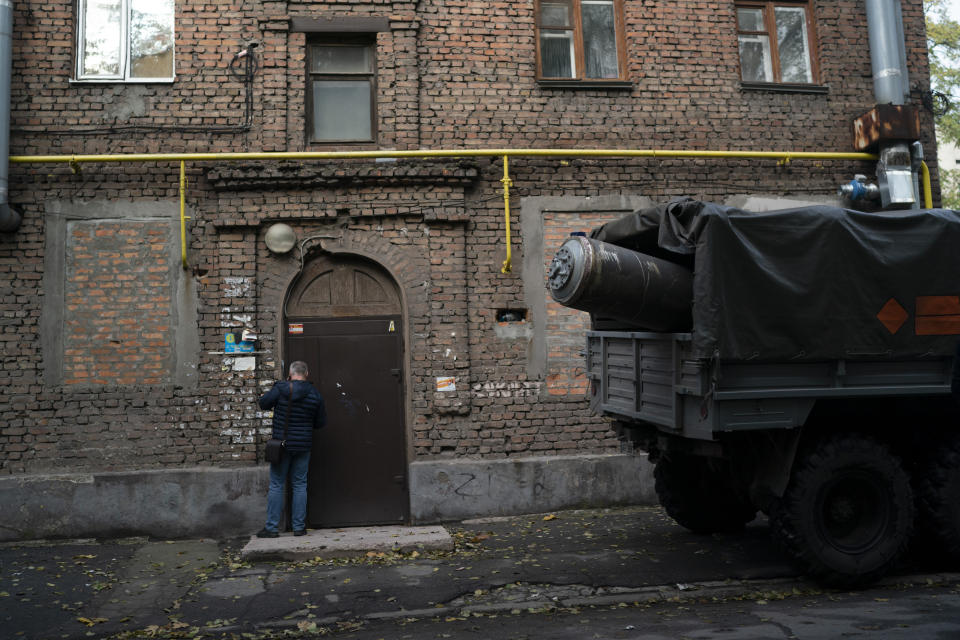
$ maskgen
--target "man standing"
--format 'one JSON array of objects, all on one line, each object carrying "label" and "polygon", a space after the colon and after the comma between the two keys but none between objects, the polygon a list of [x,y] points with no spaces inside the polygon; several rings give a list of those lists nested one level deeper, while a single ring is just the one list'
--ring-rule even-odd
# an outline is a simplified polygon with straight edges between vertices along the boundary
[{"label": "man standing", "polygon": [[270,463],[270,480],[265,527],[257,533],[258,538],[278,538],[284,499],[284,484],[289,475],[292,486],[292,522],[294,535],[300,536],[306,534],[307,478],[312,442],[313,430],[323,427],[326,422],[325,404],[321,395],[307,379],[308,369],[305,362],[297,361],[290,364],[288,380],[277,382],[272,389],[259,399],[259,405],[263,410],[273,409],[272,438],[285,440],[280,462]]}]

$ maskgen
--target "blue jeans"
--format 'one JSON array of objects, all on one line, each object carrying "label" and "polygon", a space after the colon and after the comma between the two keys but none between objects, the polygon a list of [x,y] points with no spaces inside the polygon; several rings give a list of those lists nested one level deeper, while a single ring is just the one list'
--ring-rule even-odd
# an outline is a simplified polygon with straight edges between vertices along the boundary
[{"label": "blue jeans", "polygon": [[267,516],[265,529],[269,531],[279,531],[284,504],[284,485],[289,473],[292,487],[292,523],[294,531],[305,530],[306,526],[307,486],[307,476],[310,456],[310,452],[292,452],[284,451],[279,462],[270,464],[270,481],[267,506]]}]

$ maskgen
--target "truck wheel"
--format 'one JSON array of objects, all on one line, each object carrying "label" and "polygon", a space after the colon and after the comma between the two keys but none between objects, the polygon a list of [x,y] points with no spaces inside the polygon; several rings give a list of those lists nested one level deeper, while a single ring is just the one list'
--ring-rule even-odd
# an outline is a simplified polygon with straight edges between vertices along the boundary
[{"label": "truck wheel", "polygon": [[654,471],[656,493],[667,514],[679,524],[695,533],[735,532],[740,530],[756,516],[757,510],[749,501],[726,461],[697,456],[671,454],[660,459]]},{"label": "truck wheel", "polygon": [[931,540],[954,561],[960,560],[960,437],[954,437],[935,452],[921,471],[917,485],[919,517],[924,540]]},{"label": "truck wheel", "polygon": [[771,515],[771,527],[775,536],[787,552],[821,582],[834,586],[847,587],[869,583],[885,574],[906,550],[912,532],[915,512],[909,478],[898,460],[885,445],[867,435],[843,434],[824,439],[798,458],[785,493]]}]

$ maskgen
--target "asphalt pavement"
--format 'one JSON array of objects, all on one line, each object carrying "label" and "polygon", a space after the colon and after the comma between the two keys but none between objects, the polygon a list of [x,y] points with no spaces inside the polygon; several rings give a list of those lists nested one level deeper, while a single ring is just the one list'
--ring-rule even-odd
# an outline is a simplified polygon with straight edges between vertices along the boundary
[{"label": "asphalt pavement", "polygon": [[[469,521],[444,525],[441,529],[430,527],[433,542],[409,543],[419,530],[381,532],[387,543],[369,531],[365,543],[350,545],[349,540],[364,538],[350,529],[330,530],[296,538],[286,535],[273,542],[278,550],[299,548],[297,555],[271,554],[268,547],[251,538],[227,540],[81,540],[8,543],[0,546],[0,638],[259,638],[295,633],[309,635],[346,630],[374,621],[425,619],[640,602],[679,601],[688,598],[733,598],[752,593],[804,593],[817,587],[805,580],[772,543],[765,520],[759,518],[739,534],[695,535],[676,525],[659,507],[627,507],[550,513]],[[891,580],[942,584],[960,581],[955,567],[907,558]],[[333,540],[346,541],[341,549],[331,549]]]}]

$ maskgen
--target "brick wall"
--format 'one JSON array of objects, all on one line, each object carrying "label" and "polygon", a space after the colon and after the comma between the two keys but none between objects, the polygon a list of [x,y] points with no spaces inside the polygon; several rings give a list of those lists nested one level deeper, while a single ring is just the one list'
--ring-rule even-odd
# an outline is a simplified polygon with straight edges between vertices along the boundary
[{"label": "brick wall", "polygon": [[166,245],[167,229],[150,222],[74,222],[70,227],[67,251],[63,357],[64,385],[146,384],[155,386],[171,379],[171,284],[169,278],[170,253]]},{"label": "brick wall", "polygon": [[[410,458],[614,452],[620,447],[606,420],[589,414],[582,396],[578,335],[582,315],[549,305],[546,326],[503,326],[496,316],[501,309],[525,310],[529,291],[544,284],[517,269],[526,250],[516,204],[512,221],[514,271],[500,273],[506,253],[500,160],[189,163],[188,271],[180,274],[195,291],[196,376],[186,384],[174,378],[172,324],[180,300],[158,263],[179,257],[178,238],[154,236],[150,223],[120,214],[109,221],[77,221],[63,265],[64,333],[58,348],[44,325],[45,271],[51,260],[50,201],[176,205],[178,175],[174,163],[69,165],[13,165],[10,198],[26,212],[22,228],[0,240],[0,473],[255,463],[267,420],[255,399],[280,373],[282,297],[299,267],[299,252],[275,257],[262,244],[269,223],[284,221],[310,241],[304,252],[357,253],[378,261],[397,279],[407,311],[407,438]],[[177,2],[177,81],[167,84],[72,84],[74,10],[33,1],[15,5],[12,154],[304,150],[305,44],[309,35],[291,31],[289,17],[387,17],[390,29],[377,34],[379,144],[359,148],[478,148],[513,147],[849,150],[851,120],[874,104],[862,2],[814,2],[823,94],[750,91],[740,88],[733,2],[627,2],[626,29],[631,88],[566,90],[536,83],[533,3],[494,4],[478,2]],[[512,202],[528,197],[646,196],[656,202],[683,195],[715,200],[738,194],[822,197],[857,173],[872,173],[872,163],[638,159],[514,159],[510,163]],[[260,40],[252,125],[242,130],[245,89],[229,71],[230,59],[251,39]],[[928,83],[920,1],[904,3],[911,80],[922,90]],[[543,218],[545,262],[569,231],[593,227],[604,214],[563,214]],[[222,349],[225,332],[256,327],[263,337],[252,371]],[[548,356],[544,375],[531,373],[531,332],[546,332]],[[936,178],[931,115],[922,109],[923,140]],[[51,378],[46,367],[54,348],[64,357],[62,382]],[[456,393],[436,392],[438,376],[456,377]]]}]

